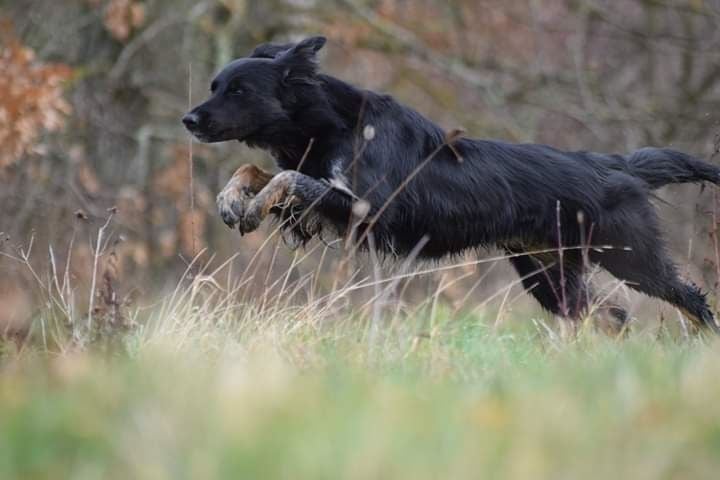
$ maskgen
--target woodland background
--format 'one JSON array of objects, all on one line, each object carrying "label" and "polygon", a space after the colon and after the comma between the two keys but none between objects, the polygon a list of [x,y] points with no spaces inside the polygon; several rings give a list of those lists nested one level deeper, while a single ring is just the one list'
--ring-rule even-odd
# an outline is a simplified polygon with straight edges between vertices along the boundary
[{"label": "woodland background", "polygon": [[[471,136],[546,143],[565,149],[623,152],[647,145],[670,146],[714,160],[720,117],[720,2],[716,0],[162,0],[0,0],[0,253],[0,305],[16,317],[33,313],[33,299],[55,266],[67,264],[75,286],[91,282],[95,252],[122,305],[145,303],[174,285],[193,257],[215,265],[239,251],[234,270],[240,272],[266,238],[268,229],[243,238],[227,229],[216,215],[214,197],[240,163],[253,162],[272,167],[269,156],[236,144],[192,145],[179,120],[184,112],[206,96],[211,76],[231,59],[248,54],[258,42],[294,40],[308,34],[325,34],[330,40],[322,59],[324,70],[359,86],[389,92],[448,129],[462,125]],[[711,291],[717,290],[716,189],[684,186],[662,190],[659,205],[674,253],[688,275]],[[464,301],[472,284],[481,300],[514,275],[506,265],[459,268],[427,282],[460,280],[442,291],[442,298],[451,304]],[[293,255],[283,248],[263,252],[261,264],[284,272]],[[112,216],[98,250],[96,232]],[[334,282],[330,272],[321,281]]]}]

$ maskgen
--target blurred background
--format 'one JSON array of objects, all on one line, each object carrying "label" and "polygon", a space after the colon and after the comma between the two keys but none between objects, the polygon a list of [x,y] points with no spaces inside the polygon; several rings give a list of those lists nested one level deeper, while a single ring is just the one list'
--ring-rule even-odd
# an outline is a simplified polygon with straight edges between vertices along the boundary
[{"label": "blurred background", "polygon": [[[214,197],[240,164],[251,162],[273,168],[270,156],[235,143],[208,146],[193,144],[179,122],[183,112],[206,97],[211,76],[233,58],[249,54],[257,43],[292,41],[309,34],[325,34],[330,40],[322,55],[323,70],[358,86],[390,93],[448,129],[462,126],[470,136],[549,144],[565,149],[623,152],[647,145],[671,146],[715,161],[720,104],[720,0],[107,0],[0,0],[0,308],[16,317],[33,314],[33,300],[67,264],[72,285],[87,285],[98,270],[110,282],[118,305],[144,305],[174,286],[192,258],[200,254],[198,263],[216,266],[237,253],[232,265],[239,276],[266,239],[271,227],[243,238],[226,228],[215,213]],[[717,289],[716,189],[684,185],[660,191],[658,204],[674,255],[688,276],[713,292]],[[442,281],[441,300],[458,307],[470,297],[479,303],[516,278],[507,265],[490,263],[453,269],[415,281],[406,294],[424,296]],[[283,247],[262,250],[256,262],[266,283],[269,276],[286,272],[294,253]],[[313,270],[322,257],[328,273],[318,278],[329,287],[337,280],[338,251],[317,249],[300,269]],[[497,300],[537,314],[537,307],[517,287]],[[656,317],[659,306],[630,297],[635,309]],[[108,223],[97,249],[99,229]]]}]

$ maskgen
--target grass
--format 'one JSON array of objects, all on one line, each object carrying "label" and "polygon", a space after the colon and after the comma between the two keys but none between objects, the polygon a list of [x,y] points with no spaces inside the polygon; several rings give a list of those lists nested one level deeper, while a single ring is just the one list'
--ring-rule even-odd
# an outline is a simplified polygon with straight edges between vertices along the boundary
[{"label": "grass", "polygon": [[30,348],[3,356],[0,369],[0,479],[192,479],[235,478],[350,479],[541,478],[595,479],[618,478],[715,478],[720,462],[720,345],[695,339],[681,341],[640,332],[621,342],[588,330],[568,341],[534,327],[494,329],[492,315],[452,315],[436,305],[431,320],[422,312],[382,327],[370,344],[370,320],[288,309],[268,313],[245,306],[229,309],[216,297],[192,288],[146,313],[141,326],[111,343],[98,342],[88,348],[49,352]]},{"label": "grass", "polygon": [[[577,335],[564,337],[531,314],[507,310],[510,287],[491,296],[501,301],[498,312],[486,301],[471,309],[448,308],[440,300],[445,281],[419,305],[398,305],[389,292],[404,289],[405,265],[385,279],[376,267],[368,279],[351,270],[327,292],[321,288],[320,268],[305,274],[293,272],[308,256],[298,251],[290,269],[275,279],[266,268],[247,269],[235,283],[219,284],[231,260],[215,271],[195,271],[161,302],[131,314],[115,294],[114,254],[103,245],[98,235],[89,304],[51,253],[50,275],[37,273],[28,261],[29,249],[10,259],[26,265],[38,283],[42,306],[31,325],[29,341],[18,350],[12,341],[0,341],[0,479],[222,479],[233,478],[292,479],[446,479],[450,478],[563,479],[672,479],[715,478],[720,459],[720,342],[653,329],[634,329],[627,338],[614,339],[585,326]],[[370,290],[371,300],[359,304],[348,301],[351,291]],[[265,289],[259,295],[250,290],[249,277],[264,277]]]}]

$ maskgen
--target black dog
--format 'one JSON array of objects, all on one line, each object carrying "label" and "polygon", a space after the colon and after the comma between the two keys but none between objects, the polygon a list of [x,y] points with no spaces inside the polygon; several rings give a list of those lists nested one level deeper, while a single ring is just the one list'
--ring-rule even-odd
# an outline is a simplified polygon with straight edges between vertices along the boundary
[{"label": "black dog", "polygon": [[[212,82],[210,99],[183,117],[187,129],[203,142],[236,140],[270,151],[283,172],[274,176],[248,164],[239,169],[218,198],[219,212],[227,225],[252,232],[269,213],[286,216],[286,225],[303,240],[318,234],[323,227],[342,235],[352,229],[364,245],[371,236],[377,249],[397,255],[409,254],[418,244],[420,257],[437,258],[493,244],[507,251],[526,288],[548,311],[574,319],[580,317],[594,298],[582,276],[586,263],[598,264],[636,290],[664,300],[681,309],[696,325],[720,332],[703,294],[695,285],[683,283],[666,251],[650,197],[652,191],[667,184],[705,181],[720,184],[720,169],[683,153],[667,149],[646,148],[629,155],[609,155],[586,152],[563,152],[547,146],[461,138],[458,132],[449,135],[421,115],[388,96],[357,88],[318,71],[316,55],[326,40],[316,36],[291,45],[259,45],[250,57],[231,62]],[[611,309],[616,318],[623,321],[626,313],[618,308]]]}]

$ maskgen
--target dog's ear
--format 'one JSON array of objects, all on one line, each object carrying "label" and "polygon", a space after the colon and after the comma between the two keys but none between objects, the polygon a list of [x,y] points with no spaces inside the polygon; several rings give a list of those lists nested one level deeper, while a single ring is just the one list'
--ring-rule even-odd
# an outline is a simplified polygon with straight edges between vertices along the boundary
[{"label": "dog's ear", "polygon": [[316,61],[316,53],[325,45],[327,41],[326,37],[320,36],[316,36],[307,38],[296,44],[287,54],[304,57],[307,60],[312,60]]},{"label": "dog's ear", "polygon": [[317,52],[326,44],[327,38],[320,36],[305,39],[295,45],[287,51],[277,56],[277,61],[281,64],[284,69],[284,80],[290,82],[299,82],[304,83],[311,82],[318,69],[318,65]]},{"label": "dog's ear", "polygon": [[266,43],[257,46],[254,50],[249,57],[252,58],[266,58],[273,59],[277,57],[281,54],[288,51],[296,45],[292,43],[288,44],[278,44]]}]

